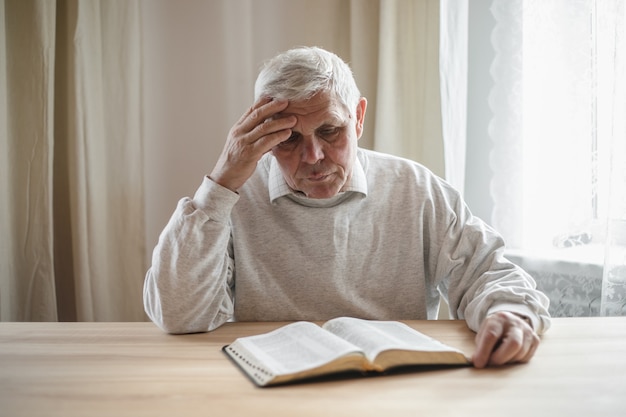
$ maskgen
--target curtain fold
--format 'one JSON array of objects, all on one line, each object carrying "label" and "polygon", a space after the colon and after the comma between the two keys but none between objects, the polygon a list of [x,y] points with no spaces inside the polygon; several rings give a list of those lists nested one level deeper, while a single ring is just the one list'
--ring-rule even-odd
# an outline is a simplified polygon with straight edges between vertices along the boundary
[{"label": "curtain fold", "polygon": [[523,106],[522,87],[522,74],[523,64],[522,60],[523,34],[522,18],[523,0],[493,0],[491,8],[496,24],[491,37],[492,45],[495,51],[495,57],[490,71],[493,81],[493,85],[489,94],[488,101],[492,116],[488,129],[489,136],[493,142],[493,148],[490,157],[490,166],[493,173],[490,184],[493,206],[491,223],[505,238],[510,248],[522,248],[524,225],[523,200],[523,118],[521,110]]},{"label": "curtain fold", "polygon": [[626,115],[626,5],[621,1],[607,1],[597,5],[606,9],[599,14],[605,17],[596,23],[609,28],[604,38],[600,38],[599,42],[607,48],[609,56],[614,57],[604,76],[606,84],[598,86],[607,90],[609,99],[606,110],[608,128],[606,134],[610,135],[608,191],[609,199],[606,209],[606,231],[601,308],[601,315],[626,315]]},{"label": "curtain fold", "polygon": [[0,95],[1,108],[0,139],[0,202],[0,227],[3,237],[0,241],[0,254],[2,267],[0,285],[0,318],[15,320],[56,320],[56,305],[53,267],[52,188],[52,155],[54,150],[53,127],[54,108],[53,103],[54,86],[55,22],[55,7],[52,2],[42,1],[1,1],[0,6],[4,17],[0,20],[3,36],[1,44]]},{"label": "curtain fold", "polygon": [[440,52],[439,61],[441,100],[442,126],[442,133],[444,152],[445,179],[463,194],[465,185],[465,169],[467,130],[468,58],[468,0],[441,0],[440,9]]},{"label": "curtain fold", "polygon": [[0,320],[37,321],[73,320],[90,321],[144,320],[141,293],[145,264],[143,188],[140,20],[139,1],[3,1],[4,20],[3,39],[7,70],[2,75],[3,118],[7,121],[1,142],[3,163],[1,199],[3,204],[1,229],[7,238],[2,240],[2,264],[8,266],[1,271]]},{"label": "curtain fold", "polygon": [[439,78],[439,0],[414,1],[410,0],[381,0],[380,25],[376,119],[374,150],[403,156],[423,163],[441,177],[445,176],[442,130],[440,83]]},{"label": "curtain fold", "polygon": [[138,1],[68,2],[68,27],[73,28],[73,33],[66,46],[72,59],[68,62],[69,69],[67,113],[68,133],[68,157],[73,263],[74,267],[77,319],[82,320],[115,321],[120,320],[138,320],[143,318],[141,291],[145,269],[144,259],[142,134],[141,129],[141,81],[140,17]]}]

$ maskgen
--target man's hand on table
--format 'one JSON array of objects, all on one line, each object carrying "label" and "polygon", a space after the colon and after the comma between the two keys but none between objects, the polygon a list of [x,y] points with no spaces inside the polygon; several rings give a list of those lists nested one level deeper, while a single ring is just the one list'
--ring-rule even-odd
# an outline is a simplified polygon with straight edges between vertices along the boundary
[{"label": "man's hand on table", "polygon": [[524,363],[530,361],[541,341],[527,320],[516,314],[502,311],[487,316],[483,322],[476,336],[476,349],[472,358],[475,368],[483,368],[487,366],[496,366],[511,363]]}]

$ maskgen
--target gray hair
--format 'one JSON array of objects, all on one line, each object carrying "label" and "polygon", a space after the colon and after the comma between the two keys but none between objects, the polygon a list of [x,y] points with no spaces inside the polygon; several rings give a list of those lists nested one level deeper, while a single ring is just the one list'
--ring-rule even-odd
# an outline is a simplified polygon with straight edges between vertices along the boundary
[{"label": "gray hair", "polygon": [[320,92],[328,92],[334,95],[341,103],[345,105],[350,113],[354,114],[361,95],[349,66],[343,60],[333,53],[317,47],[298,47],[282,53],[267,61],[262,68],[255,83],[255,101],[263,96],[298,101],[308,99]]}]

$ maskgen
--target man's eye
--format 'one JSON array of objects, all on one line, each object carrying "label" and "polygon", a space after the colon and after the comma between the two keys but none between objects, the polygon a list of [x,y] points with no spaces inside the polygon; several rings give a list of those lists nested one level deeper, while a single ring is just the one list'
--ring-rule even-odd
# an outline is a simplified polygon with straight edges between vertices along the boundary
[{"label": "man's eye", "polygon": [[318,134],[322,137],[331,137],[339,133],[340,129],[338,128],[326,128],[319,131],[318,130]]},{"label": "man's eye", "polygon": [[289,142],[293,142],[297,140],[299,136],[299,134],[295,132],[293,133],[292,133],[290,137],[285,141],[282,143]]},{"label": "man's eye", "polygon": [[278,146],[283,147],[281,148],[286,148],[294,146],[299,138],[299,133],[295,132],[293,132],[291,136],[287,139],[279,144]]}]

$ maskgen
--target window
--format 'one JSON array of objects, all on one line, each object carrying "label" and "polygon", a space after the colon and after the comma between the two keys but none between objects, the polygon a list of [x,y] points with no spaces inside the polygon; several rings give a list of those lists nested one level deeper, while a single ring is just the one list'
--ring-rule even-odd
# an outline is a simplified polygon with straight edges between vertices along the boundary
[{"label": "window", "polygon": [[[495,121],[491,134],[494,145],[493,161],[500,179],[494,179],[495,223],[501,223],[510,243],[517,248],[551,249],[604,243],[606,239],[606,224],[611,208],[611,168],[626,161],[626,155],[619,156],[615,153],[626,139],[624,132],[624,69],[619,42],[623,42],[623,4],[614,1],[524,0],[516,14],[499,10],[498,25],[514,22],[512,26],[496,28],[496,36],[501,33],[499,57],[510,54],[504,61],[514,69],[511,74],[494,74],[498,85],[492,101]],[[613,210],[612,219],[624,221],[624,210]],[[512,42],[505,36],[518,37]]]},{"label": "window", "polygon": [[[490,190],[494,205],[490,223],[502,233],[518,262],[537,278],[538,284],[552,299],[551,313],[567,296],[579,300],[604,315],[626,314],[626,132],[625,3],[621,0],[493,0],[490,4],[495,26],[490,39],[496,54],[489,71],[493,81],[489,99],[491,114],[489,133],[493,147],[490,157],[491,177]],[[579,315],[575,308],[556,315]]]}]

